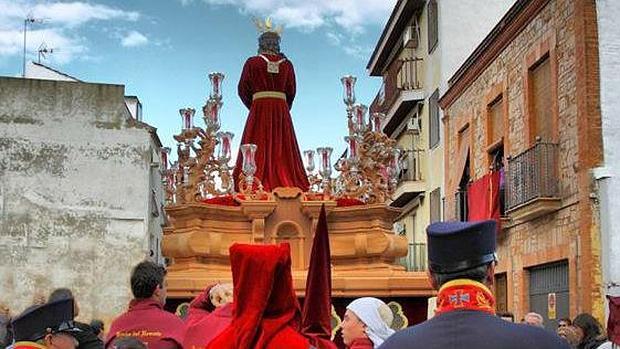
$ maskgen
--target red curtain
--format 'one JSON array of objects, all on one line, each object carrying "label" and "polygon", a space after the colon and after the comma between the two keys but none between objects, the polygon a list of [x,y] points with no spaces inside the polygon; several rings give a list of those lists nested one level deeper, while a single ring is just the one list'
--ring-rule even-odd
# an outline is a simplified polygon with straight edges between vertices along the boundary
[{"label": "red curtain", "polygon": [[608,295],[607,297],[609,301],[609,316],[607,325],[607,329],[608,339],[613,343],[620,346],[620,297],[613,297]]},{"label": "red curtain", "polygon": [[487,174],[470,184],[468,188],[467,198],[468,210],[468,220],[471,221],[493,219],[497,221],[498,231],[500,230],[500,171],[494,171]]}]

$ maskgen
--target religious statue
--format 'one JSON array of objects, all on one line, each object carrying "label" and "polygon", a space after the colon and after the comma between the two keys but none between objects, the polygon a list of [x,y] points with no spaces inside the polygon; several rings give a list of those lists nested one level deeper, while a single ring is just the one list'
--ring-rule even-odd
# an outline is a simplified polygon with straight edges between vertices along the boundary
[{"label": "religious statue", "polygon": [[[249,110],[249,114],[240,144],[256,144],[256,171],[254,176],[260,180],[265,190],[270,191],[277,187],[297,187],[305,191],[309,189],[309,184],[297,142],[290,113],[296,90],[294,69],[291,62],[280,50],[280,42],[281,26],[275,29],[270,20],[256,21],[260,34],[258,41],[258,55],[251,57],[245,62],[238,86],[239,97]],[[239,153],[233,175],[236,189],[238,188],[243,162],[241,153]]]}]

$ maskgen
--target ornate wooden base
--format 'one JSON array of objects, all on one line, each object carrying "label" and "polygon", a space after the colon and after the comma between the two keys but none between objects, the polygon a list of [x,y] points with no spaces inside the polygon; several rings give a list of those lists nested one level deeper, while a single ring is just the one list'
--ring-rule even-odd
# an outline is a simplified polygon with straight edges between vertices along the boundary
[{"label": "ornate wooden base", "polygon": [[227,249],[235,242],[252,243],[271,243],[288,242],[291,246],[294,284],[299,296],[303,295],[312,242],[321,206],[326,205],[332,258],[332,293],[334,297],[383,296],[425,296],[434,294],[424,272],[406,272],[403,267],[394,264],[395,258],[407,255],[407,239],[392,233],[392,223],[401,211],[383,204],[336,207],[336,201],[309,201],[298,188],[276,188],[266,200],[241,201],[240,206],[229,206],[202,204],[186,204],[166,207],[170,220],[170,226],[164,229],[163,252],[172,262],[168,269],[168,295],[173,298],[185,298],[192,297],[203,290],[205,286],[217,282],[232,282]]}]

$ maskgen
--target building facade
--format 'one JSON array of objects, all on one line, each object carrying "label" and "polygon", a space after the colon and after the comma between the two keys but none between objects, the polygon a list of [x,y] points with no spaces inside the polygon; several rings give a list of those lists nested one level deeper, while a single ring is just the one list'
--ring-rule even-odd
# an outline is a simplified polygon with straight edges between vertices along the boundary
[{"label": "building facade", "polygon": [[617,117],[620,113],[620,101],[617,97],[620,93],[620,44],[620,34],[614,21],[620,17],[620,2],[611,0],[596,0],[599,51],[601,115],[602,119],[604,152],[604,165],[594,171],[598,184],[597,188],[600,201],[600,210],[603,281],[603,292],[608,295],[616,297],[620,296],[620,245],[620,232],[616,229],[620,224],[620,215],[614,215],[615,212],[620,212],[620,202],[613,199],[620,197],[620,138],[616,137],[620,129],[620,122]]},{"label": "building facade", "polygon": [[402,208],[403,212],[395,226],[398,233],[406,235],[409,241],[409,255],[401,261],[410,270],[426,270],[426,241],[425,230],[428,224],[442,219],[444,215],[443,202],[445,194],[443,187],[444,142],[443,137],[442,112],[438,105],[439,96],[445,91],[448,79],[507,9],[511,1],[499,0],[486,1],[482,9],[475,0],[400,0],[396,4],[371,57],[367,66],[370,75],[383,78],[383,84],[370,108],[370,112],[383,112],[386,116],[384,131],[387,135],[395,139],[403,150],[402,168],[397,189],[393,196],[392,206]]},{"label": "building facade", "polygon": [[597,26],[595,2],[586,0],[518,0],[449,81],[449,88],[439,102],[444,111],[446,219],[454,219],[491,218],[496,214],[501,226],[498,236],[499,263],[496,269],[497,311],[512,312],[518,320],[531,310],[542,314],[548,327],[556,327],[557,319],[588,312],[602,319],[602,300],[600,262],[600,228],[593,170],[602,164],[603,156],[599,102],[599,80]]},{"label": "building facade", "polygon": [[56,287],[71,287],[81,305],[80,319],[87,321],[98,318],[108,321],[125,309],[131,296],[129,277],[132,266],[144,258],[161,259],[159,247],[164,219],[159,161],[161,144],[154,128],[132,118],[124,99],[124,86],[91,83],[0,77],[0,214],[0,294],[15,315],[33,302],[33,297],[44,297]]}]

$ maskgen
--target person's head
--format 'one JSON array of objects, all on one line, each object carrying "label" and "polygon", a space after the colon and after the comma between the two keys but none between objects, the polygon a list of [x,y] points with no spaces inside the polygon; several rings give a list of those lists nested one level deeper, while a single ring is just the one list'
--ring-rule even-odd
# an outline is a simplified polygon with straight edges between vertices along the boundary
[{"label": "person's head", "polygon": [[495,314],[502,319],[509,322],[514,322],[514,314],[513,314],[509,312],[502,312]]},{"label": "person's head", "polygon": [[151,261],[143,261],[134,267],[131,276],[131,287],[133,295],[137,299],[146,299],[151,298],[158,301],[162,306],[166,301],[166,288],[165,279],[166,271],[164,267]]},{"label": "person's head", "polygon": [[77,340],[71,335],[67,333],[59,332],[61,333],[48,334],[44,337],[43,342],[44,346],[49,349],[75,349],[79,344]]},{"label": "person's head", "polygon": [[280,36],[277,32],[268,31],[261,34],[258,39],[258,54],[264,53],[271,54],[280,54]]},{"label": "person's head", "polygon": [[579,337],[578,332],[575,326],[569,325],[564,326],[558,327],[557,331],[557,335],[565,340],[570,346],[574,348],[575,347],[579,344]]},{"label": "person's head", "polygon": [[598,321],[591,315],[586,313],[583,313],[576,316],[573,320],[573,325],[576,328],[579,340],[579,343],[584,343],[597,338],[601,336],[601,327]]},{"label": "person's head", "polygon": [[123,337],[114,341],[113,348],[114,349],[147,349],[147,347],[143,342],[138,339],[134,337]]},{"label": "person's head", "polygon": [[496,244],[496,222],[491,220],[475,222],[437,222],[430,225],[427,229],[429,272],[431,283],[435,289],[439,289],[443,284],[456,279],[468,279],[482,283],[488,286],[492,286],[494,281],[494,271],[496,260],[495,250]]},{"label": "person's head", "polygon": [[101,339],[104,340],[104,324],[101,320],[95,319],[90,322],[90,326],[92,329],[94,334]]},{"label": "person's head", "polygon": [[354,340],[366,338],[370,339],[373,343],[375,348],[380,346],[386,339],[395,332],[390,327],[393,321],[393,314],[390,308],[382,301],[376,298],[370,297],[363,297],[355,300],[348,305],[341,325],[342,329],[342,335],[345,345],[349,346]]},{"label": "person's head", "polygon": [[74,315],[76,318],[79,314],[79,307],[77,302],[75,299],[73,294],[71,290],[67,288],[57,288],[52,292],[48,298],[47,302],[49,303],[57,301],[69,299],[73,300],[74,308]]},{"label": "person's head", "polygon": [[566,327],[572,325],[572,322],[570,318],[563,318],[559,320],[558,321],[558,328]]},{"label": "person's head", "polygon": [[540,314],[533,312],[529,312],[531,313],[526,314],[524,318],[524,322],[525,324],[537,327],[544,328],[544,323],[543,325],[544,320],[542,316]]},{"label": "person's head", "polygon": [[215,286],[210,290],[209,295],[210,300],[212,305],[216,307],[221,307],[229,303],[232,303],[233,299],[233,285],[229,283],[219,284]]}]

